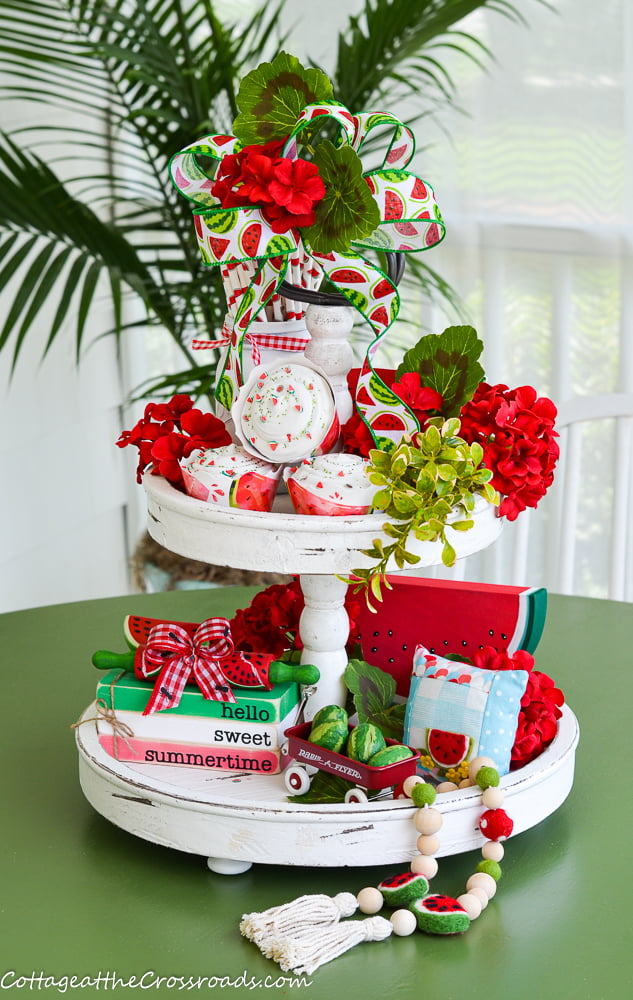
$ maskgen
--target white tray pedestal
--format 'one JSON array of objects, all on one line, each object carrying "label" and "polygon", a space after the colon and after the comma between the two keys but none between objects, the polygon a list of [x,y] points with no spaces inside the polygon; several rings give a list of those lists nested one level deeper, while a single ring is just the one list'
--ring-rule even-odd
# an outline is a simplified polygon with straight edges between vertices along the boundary
[{"label": "white tray pedestal", "polygon": [[315,692],[307,700],[304,713],[306,721],[310,721],[321,707],[332,704],[345,705],[346,689],[342,678],[348,661],[345,649],[349,633],[349,619],[344,606],[347,584],[336,576],[305,574],[299,578],[306,605],[300,619],[300,634],[304,646],[301,658],[301,663],[311,663],[319,669],[321,676]]}]

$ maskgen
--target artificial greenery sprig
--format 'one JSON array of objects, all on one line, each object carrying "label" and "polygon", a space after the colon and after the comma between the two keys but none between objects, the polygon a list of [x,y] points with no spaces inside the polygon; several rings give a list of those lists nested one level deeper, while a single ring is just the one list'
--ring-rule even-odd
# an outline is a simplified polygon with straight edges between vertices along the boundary
[{"label": "artificial greenery sprig", "polygon": [[500,497],[490,484],[492,471],[482,466],[483,450],[478,443],[469,444],[458,436],[460,421],[456,418],[445,420],[436,417],[427,428],[411,437],[405,436],[397,448],[391,452],[372,450],[369,455],[368,477],[378,489],[371,502],[374,510],[385,512],[389,519],[383,526],[383,532],[394,541],[385,545],[381,539],[375,539],[372,548],[363,550],[363,554],[376,561],[372,567],[353,570],[355,591],[366,590],[368,595],[381,601],[381,586],[390,586],[386,580],[387,567],[392,557],[398,568],[419,562],[420,557],[407,549],[410,536],[420,541],[442,541],[442,562],[450,567],[455,563],[456,554],[446,535],[446,525],[458,531],[467,531],[475,525],[471,515],[478,495],[496,506]]}]

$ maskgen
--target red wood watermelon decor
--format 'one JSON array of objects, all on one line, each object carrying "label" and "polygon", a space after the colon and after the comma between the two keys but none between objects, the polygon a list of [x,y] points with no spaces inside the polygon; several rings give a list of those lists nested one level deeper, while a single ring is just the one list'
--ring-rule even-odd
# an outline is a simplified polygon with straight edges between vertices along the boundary
[{"label": "red wood watermelon decor", "polygon": [[547,601],[546,589],[426,579],[425,578],[388,576],[392,589],[383,588],[383,600],[377,607],[377,613],[373,613],[362,602],[358,620],[358,632],[364,659],[391,674],[396,681],[397,693],[404,697],[408,696],[413,654],[417,645],[421,643],[430,651],[443,655],[460,654],[469,659],[480,647],[489,646],[512,653],[521,648],[533,653],[543,632]]}]

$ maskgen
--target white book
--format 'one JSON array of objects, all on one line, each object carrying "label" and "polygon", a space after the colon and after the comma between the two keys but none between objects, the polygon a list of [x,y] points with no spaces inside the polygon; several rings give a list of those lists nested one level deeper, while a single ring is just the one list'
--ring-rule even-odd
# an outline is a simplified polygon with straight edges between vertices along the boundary
[{"label": "white book", "polygon": [[[232,747],[243,749],[277,751],[284,743],[284,731],[296,722],[297,706],[280,723],[269,724],[158,712],[146,716],[139,712],[116,709],[115,714],[117,720],[129,727],[133,736],[137,739],[193,743],[211,746]],[[113,726],[103,717],[99,717],[98,729],[99,735],[113,735]]]}]

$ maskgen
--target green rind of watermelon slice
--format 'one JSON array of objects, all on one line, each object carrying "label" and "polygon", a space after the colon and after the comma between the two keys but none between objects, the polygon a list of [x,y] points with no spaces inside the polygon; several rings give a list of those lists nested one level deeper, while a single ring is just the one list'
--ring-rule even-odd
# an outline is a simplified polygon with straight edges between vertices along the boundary
[{"label": "green rind of watermelon slice", "polygon": [[[274,659],[273,654],[235,650],[230,656],[221,659],[221,668],[228,682],[243,687],[263,687],[271,691],[273,684],[270,679],[270,666]],[[180,626],[192,638],[200,623],[180,622],[171,622],[134,615],[127,615],[124,621],[124,636],[131,649],[146,644],[151,630],[156,625],[172,624]]]},{"label": "green rind of watermelon slice", "polygon": [[386,906],[399,906],[408,904],[415,900],[423,898],[428,894],[429,882],[423,875],[410,872],[406,872],[387,878],[380,882],[377,888],[382,893]]},{"label": "green rind of watermelon slice", "polygon": [[467,930],[470,924],[470,919],[467,913],[458,901],[442,894],[433,894],[422,899],[418,899],[411,903],[409,907],[416,917],[419,930],[429,934],[446,935],[461,933]]}]

